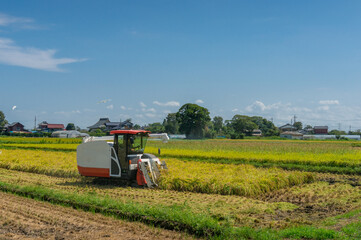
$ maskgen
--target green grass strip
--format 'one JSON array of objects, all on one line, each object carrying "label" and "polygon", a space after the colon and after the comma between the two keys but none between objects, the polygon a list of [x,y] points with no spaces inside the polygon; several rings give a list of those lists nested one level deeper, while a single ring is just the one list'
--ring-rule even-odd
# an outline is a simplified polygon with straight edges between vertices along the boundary
[{"label": "green grass strip", "polygon": [[103,197],[92,194],[80,194],[50,189],[40,186],[20,186],[3,182],[0,182],[0,190],[22,196],[29,197],[34,199],[72,207],[78,209],[115,216],[119,218],[126,219],[132,221],[138,221],[172,230],[184,231],[197,236],[203,236],[207,237],[225,235],[232,229],[229,227],[223,227],[214,219],[208,216],[200,214],[196,214],[189,211],[186,206],[154,206],[143,204],[128,202],[121,202],[107,196]]},{"label": "green grass strip", "polygon": [[306,239],[332,239],[337,238],[338,233],[331,230],[318,229],[313,227],[301,227],[277,231],[269,229],[260,229],[258,230],[247,227],[238,228],[232,227],[228,222],[222,225],[218,223],[216,219],[203,214],[196,214],[192,212],[185,205],[165,206],[151,206],[146,204],[142,204],[129,202],[121,202],[107,196],[102,197],[92,194],[79,194],[50,189],[40,186],[21,186],[0,181],[0,191],[6,192],[38,200],[75,208],[102,214],[132,221],[139,221],[154,226],[166,229],[186,232],[194,235],[198,237],[204,237],[214,239],[278,239],[282,238],[295,239],[301,238]]}]

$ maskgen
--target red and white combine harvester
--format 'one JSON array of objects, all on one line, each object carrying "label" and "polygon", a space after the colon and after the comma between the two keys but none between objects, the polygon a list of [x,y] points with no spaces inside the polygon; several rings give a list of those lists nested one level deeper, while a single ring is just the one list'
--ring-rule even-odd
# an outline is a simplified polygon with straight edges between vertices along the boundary
[{"label": "red and white combine harvester", "polygon": [[146,185],[149,187],[153,187],[157,186],[157,180],[160,175],[160,169],[167,169],[166,165],[164,161],[161,162],[155,155],[144,153],[145,146],[148,138],[159,139],[165,142],[169,140],[167,134],[152,134],[148,131],[142,130],[115,130],[110,132],[110,134],[115,136],[105,137],[87,137],[83,139],[83,143],[77,147],[77,163],[79,173],[83,176],[97,177],[114,178],[118,178],[130,181],[136,181],[138,185]]}]

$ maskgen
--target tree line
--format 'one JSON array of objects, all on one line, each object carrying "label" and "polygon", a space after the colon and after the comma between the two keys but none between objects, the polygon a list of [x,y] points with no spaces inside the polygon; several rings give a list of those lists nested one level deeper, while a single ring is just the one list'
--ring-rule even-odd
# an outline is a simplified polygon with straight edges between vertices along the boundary
[{"label": "tree line", "polygon": [[230,120],[225,120],[220,116],[216,116],[211,119],[208,109],[195,104],[187,103],[182,106],[176,113],[169,113],[162,123],[158,122],[150,124],[144,127],[145,129],[155,133],[165,132],[169,134],[185,134],[188,139],[213,138],[222,136],[223,137],[235,139],[241,139],[247,136],[251,136],[254,130],[258,129],[262,131],[262,136],[279,136],[279,129],[270,121],[264,118],[257,116],[236,115]]}]

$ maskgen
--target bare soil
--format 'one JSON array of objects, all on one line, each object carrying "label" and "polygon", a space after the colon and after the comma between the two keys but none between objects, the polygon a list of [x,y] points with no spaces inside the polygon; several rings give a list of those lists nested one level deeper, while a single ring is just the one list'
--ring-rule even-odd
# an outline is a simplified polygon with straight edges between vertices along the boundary
[{"label": "bare soil", "polygon": [[124,221],[105,216],[54,205],[51,204],[0,192],[0,239],[54,239],[58,240],[63,239],[186,239],[190,237],[182,233],[150,227],[140,223]]}]

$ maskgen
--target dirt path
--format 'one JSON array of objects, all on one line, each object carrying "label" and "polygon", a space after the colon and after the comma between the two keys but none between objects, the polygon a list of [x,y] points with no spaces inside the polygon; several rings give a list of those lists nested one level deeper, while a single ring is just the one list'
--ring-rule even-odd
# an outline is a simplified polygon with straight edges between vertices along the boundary
[{"label": "dirt path", "polygon": [[0,192],[0,239],[54,239],[58,240],[63,239],[185,239],[189,237],[184,234],[176,232],[154,228],[138,223],[127,222],[98,214],[94,214],[73,209],[54,205],[34,200]]}]

